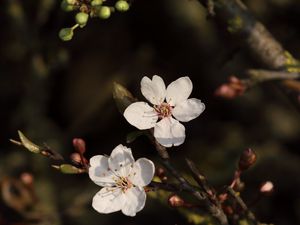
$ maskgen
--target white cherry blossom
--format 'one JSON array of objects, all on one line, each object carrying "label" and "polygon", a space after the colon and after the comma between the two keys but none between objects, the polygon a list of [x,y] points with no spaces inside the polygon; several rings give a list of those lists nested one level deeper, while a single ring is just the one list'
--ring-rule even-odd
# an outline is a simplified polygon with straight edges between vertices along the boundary
[{"label": "white cherry blossom", "polygon": [[142,130],[154,128],[154,136],[161,145],[168,147],[181,145],[185,139],[185,127],[179,122],[187,122],[199,116],[205,110],[205,105],[199,99],[193,98],[188,99],[192,91],[193,87],[192,83],[189,77],[182,77],[169,84],[167,89],[163,80],[160,76],[154,75],[151,79],[147,77],[143,77],[141,81],[141,91],[144,96],[153,106],[151,106],[147,103],[142,101],[133,103],[127,107],[124,112],[124,116],[129,123],[139,129]]},{"label": "white cherry blossom", "polygon": [[97,155],[91,158],[90,161],[89,175],[90,179],[98,185],[104,187],[94,196],[92,204],[93,208],[100,213],[106,214],[122,210],[121,211],[128,216],[135,216],[137,212],[143,209],[146,201],[146,194],[143,187],[150,183],[154,175],[155,168],[153,162],[145,158],[141,158],[135,161],[132,155],[131,149],[120,144],[114,149],[109,157],[102,155]]}]

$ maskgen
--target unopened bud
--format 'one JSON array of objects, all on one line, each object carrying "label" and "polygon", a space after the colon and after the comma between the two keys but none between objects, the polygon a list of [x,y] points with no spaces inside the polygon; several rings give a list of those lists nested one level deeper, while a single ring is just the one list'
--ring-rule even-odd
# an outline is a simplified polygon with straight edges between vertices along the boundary
[{"label": "unopened bud", "polygon": [[75,9],[74,5],[68,4],[66,0],[63,0],[61,3],[61,9],[67,12],[73,11]]},{"label": "unopened bud", "polygon": [[241,171],[246,170],[253,165],[256,161],[257,157],[255,153],[252,149],[249,148],[244,151],[243,152],[241,155],[239,160],[238,167]]},{"label": "unopened bud", "polygon": [[128,11],[129,7],[129,5],[127,1],[123,0],[120,0],[116,2],[115,7],[118,11],[123,12]]},{"label": "unopened bud", "polygon": [[73,141],[73,145],[76,151],[81,154],[84,154],[86,150],[86,145],[84,140],[80,138],[74,138]]},{"label": "unopened bud", "polygon": [[67,3],[71,5],[73,5],[78,1],[76,0],[66,0]]},{"label": "unopened bud", "polygon": [[165,172],[164,168],[160,167],[159,166],[156,170],[156,174],[158,177],[162,177],[165,176]]},{"label": "unopened bud", "polygon": [[91,3],[92,6],[97,6],[102,5],[103,1],[101,0],[92,0]]},{"label": "unopened bud", "polygon": [[111,10],[110,7],[106,6],[104,6],[100,8],[99,11],[98,16],[102,19],[107,19],[109,18],[111,14]]},{"label": "unopened bud", "polygon": [[72,39],[73,35],[74,35],[73,30],[72,28],[64,28],[59,31],[59,35],[60,39],[64,41],[68,41]]},{"label": "unopened bud", "polygon": [[274,189],[274,186],[272,182],[271,181],[267,181],[263,183],[260,188],[260,192],[266,195],[268,195],[272,193]]},{"label": "unopened bud", "polygon": [[242,95],[246,91],[247,87],[247,85],[241,80],[234,76],[230,76],[229,79],[228,83],[225,83],[220,86],[215,92],[215,94],[216,96],[228,99],[232,99]]},{"label": "unopened bud", "polygon": [[24,172],[26,173],[22,173],[20,177],[21,180],[25,185],[30,186],[33,184],[34,179],[32,174],[28,173]]},{"label": "unopened bud", "polygon": [[75,17],[76,23],[80,25],[80,27],[84,27],[86,24],[88,20],[89,16],[88,14],[83,12],[78,12],[80,13],[77,13]]},{"label": "unopened bud", "polygon": [[75,174],[84,173],[85,171],[81,169],[76,167],[69,164],[63,164],[59,165],[52,165],[52,167],[62,172],[62,173],[69,174]]},{"label": "unopened bud", "polygon": [[159,176],[160,180],[164,181],[167,180],[166,173],[165,175],[165,171],[162,167],[158,167],[156,170],[156,174],[158,178]]},{"label": "unopened bud", "polygon": [[171,195],[168,200],[169,205],[172,207],[180,207],[185,205],[185,203],[183,199],[177,195],[173,194],[175,195]]},{"label": "unopened bud", "polygon": [[70,157],[72,161],[76,164],[81,165],[88,165],[88,160],[82,156],[82,159],[79,153],[72,153]]},{"label": "unopened bud", "polygon": [[233,207],[226,205],[228,206],[223,206],[223,209],[226,214],[229,215],[233,214],[234,212],[232,208]]},{"label": "unopened bud", "polygon": [[73,162],[77,164],[81,164],[81,158],[79,154],[80,153],[72,153],[70,157]]}]

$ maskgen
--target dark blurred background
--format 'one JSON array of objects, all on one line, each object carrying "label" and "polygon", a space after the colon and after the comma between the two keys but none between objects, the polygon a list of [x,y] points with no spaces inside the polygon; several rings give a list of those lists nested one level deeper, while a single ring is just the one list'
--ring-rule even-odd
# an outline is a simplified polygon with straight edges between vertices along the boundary
[{"label": "dark blurred background", "polygon": [[[136,129],[129,125],[118,111],[112,97],[113,82],[117,81],[128,88],[137,98],[143,99],[140,92],[140,81],[143,76],[161,75],[167,84],[181,76],[190,76],[194,86],[192,96],[201,99],[206,105],[206,109],[200,117],[186,124],[187,138],[184,144],[169,151],[175,165],[188,173],[183,157],[192,157],[211,183],[217,188],[229,183],[235,169],[238,157],[243,150],[250,147],[257,152],[258,158],[256,165],[241,177],[247,186],[242,194],[246,202],[253,201],[262,182],[269,180],[276,186],[273,195],[263,198],[252,208],[259,220],[268,223],[292,225],[300,224],[300,157],[299,153],[300,139],[300,114],[286,96],[270,83],[255,87],[239,98],[232,100],[217,99],[214,95],[215,89],[227,80],[230,75],[242,77],[245,69],[262,67],[253,59],[239,42],[228,34],[225,28],[206,18],[207,14],[204,8],[195,0],[134,1],[128,13],[115,13],[107,20],[91,19],[85,28],[76,30],[73,41],[63,43],[58,37],[59,28],[73,25],[74,13],[66,13],[61,10],[59,1],[51,0],[29,1],[5,0],[1,2],[0,17],[0,106],[0,179],[2,187],[0,214],[0,224],[104,224],[189,224],[183,215],[168,206],[161,205],[157,199],[148,198],[145,209],[134,218],[128,218],[119,213],[100,215],[91,208],[91,199],[100,188],[90,181],[86,175],[63,175],[51,168],[52,161],[30,153],[10,143],[9,138],[17,139],[17,130],[21,130],[36,143],[46,143],[67,157],[73,152],[72,138],[79,137],[86,139],[88,150],[86,156],[90,157],[97,154],[109,154],[118,143],[126,144],[126,135]],[[296,0],[247,0],[246,4],[257,18],[261,20],[280,42],[296,58],[300,56],[300,2]],[[32,212],[32,221],[22,222],[22,216],[6,203],[4,190],[5,183],[18,183],[20,175],[25,172],[32,173],[38,208]],[[135,157],[145,156],[156,162],[157,156],[154,149],[144,136],[130,144]]]}]

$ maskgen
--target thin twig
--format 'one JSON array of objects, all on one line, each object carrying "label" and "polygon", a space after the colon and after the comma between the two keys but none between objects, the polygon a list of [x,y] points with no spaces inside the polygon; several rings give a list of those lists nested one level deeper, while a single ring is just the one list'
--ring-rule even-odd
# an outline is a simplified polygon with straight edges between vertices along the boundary
[{"label": "thin twig", "polygon": [[254,224],[259,225],[259,223],[256,219],[254,214],[250,211],[245,203],[242,199],[231,187],[227,187],[227,190],[231,197],[232,196],[238,204],[246,214],[247,218],[253,222]]},{"label": "thin twig", "polygon": [[192,173],[194,179],[199,185],[208,195],[213,195],[211,187],[209,186],[205,177],[205,176],[202,175],[197,167],[194,162],[186,158],[187,165],[188,165]]},{"label": "thin twig", "polygon": [[158,190],[159,189],[170,192],[181,192],[182,190],[181,186],[177,184],[166,183],[156,182],[152,181],[148,186],[149,187],[154,188],[154,190]]},{"label": "thin twig", "polygon": [[201,192],[192,186],[171,164],[169,159],[164,159],[161,161],[164,166],[180,183],[183,189],[184,190],[191,193],[198,200],[202,203],[204,203],[207,209],[213,217],[214,217],[218,220],[221,225],[228,225],[228,221],[226,216],[221,207],[218,205],[213,204],[209,199],[209,198],[205,192]]},{"label": "thin twig", "polygon": [[251,69],[246,72],[249,77],[255,81],[259,82],[263,82],[273,80],[281,80],[294,79],[298,79],[300,78],[300,74],[298,73],[294,73],[283,71],[277,71],[265,70],[257,69],[259,70],[253,69]]}]

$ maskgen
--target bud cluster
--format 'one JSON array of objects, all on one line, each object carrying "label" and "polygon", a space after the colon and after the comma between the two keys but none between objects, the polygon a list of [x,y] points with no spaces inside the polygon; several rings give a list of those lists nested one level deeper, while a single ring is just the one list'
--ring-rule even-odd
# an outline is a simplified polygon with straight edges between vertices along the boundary
[{"label": "bud cluster", "polygon": [[64,11],[68,12],[72,11],[76,11],[75,20],[76,24],[69,28],[62,28],[59,33],[59,37],[64,41],[68,41],[72,39],[74,32],[74,30],[78,27],[82,28],[85,27],[90,17],[97,17],[101,19],[108,19],[111,15],[111,13],[116,11],[123,12],[128,11],[130,6],[127,0],[120,0],[116,1],[114,5],[108,5],[106,0],[62,0],[61,7]]}]

